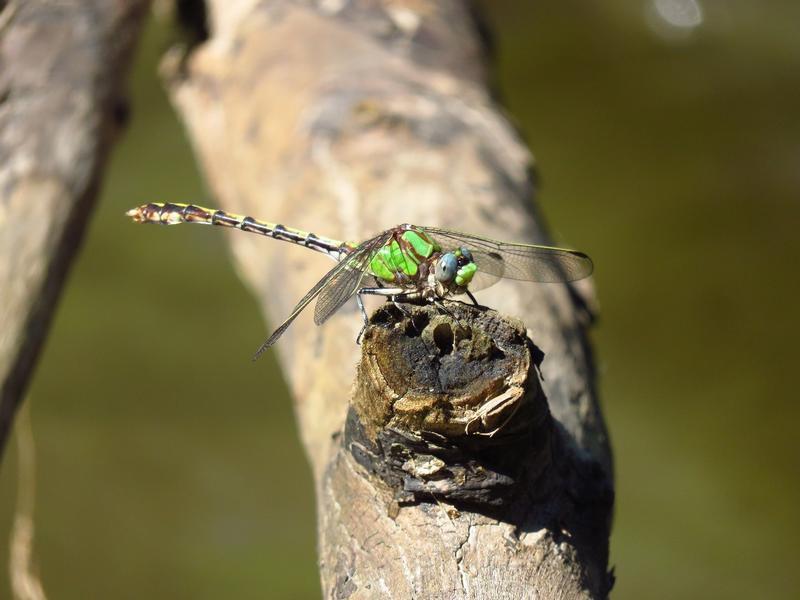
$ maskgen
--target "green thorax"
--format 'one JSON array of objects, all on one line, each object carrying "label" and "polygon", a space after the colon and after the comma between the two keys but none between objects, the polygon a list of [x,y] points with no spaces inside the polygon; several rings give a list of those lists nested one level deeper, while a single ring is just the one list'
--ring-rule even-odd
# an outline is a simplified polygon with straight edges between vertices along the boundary
[{"label": "green thorax", "polygon": [[371,272],[378,278],[387,282],[401,282],[408,279],[416,280],[419,270],[419,265],[424,261],[430,259],[433,254],[442,251],[440,247],[425,234],[423,230],[414,227],[405,229],[398,229],[391,238],[373,257],[369,266]]}]

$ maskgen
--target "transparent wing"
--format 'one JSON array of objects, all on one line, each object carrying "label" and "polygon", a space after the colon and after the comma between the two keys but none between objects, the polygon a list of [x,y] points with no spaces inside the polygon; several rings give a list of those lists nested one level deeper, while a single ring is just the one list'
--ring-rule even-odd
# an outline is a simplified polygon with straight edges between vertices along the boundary
[{"label": "transparent wing", "polygon": [[453,250],[460,247],[467,248],[472,253],[479,272],[498,277],[537,282],[571,282],[587,277],[593,272],[593,263],[588,256],[578,251],[548,246],[502,242],[474,235],[442,229],[425,227],[422,229],[445,250]]},{"label": "transparent wing", "polygon": [[[350,254],[335,266],[319,280],[297,304],[287,318],[257,350],[253,358],[255,361],[265,351],[274,344],[289,327],[297,316],[319,295],[330,288],[345,289],[345,283],[353,284],[352,280],[355,276],[357,287],[365,273],[352,268],[363,263],[368,264],[374,252],[391,236],[391,232],[384,232],[360,245]],[[318,305],[315,311],[315,323],[320,324],[339,308],[355,290],[354,290],[337,305],[330,304],[331,308],[321,321],[317,319]],[[344,273],[346,277],[340,277]]]},{"label": "transparent wing", "polygon": [[362,244],[355,252],[345,259],[346,267],[327,278],[327,283],[320,294],[315,306],[314,320],[317,325],[321,325],[343,305],[361,286],[363,280],[368,274],[368,266],[374,255],[389,239],[392,235],[392,231],[386,231]]},{"label": "transparent wing", "polygon": [[484,268],[479,267],[469,284],[469,288],[470,292],[480,291],[489,287],[500,281],[501,276],[487,272]]}]

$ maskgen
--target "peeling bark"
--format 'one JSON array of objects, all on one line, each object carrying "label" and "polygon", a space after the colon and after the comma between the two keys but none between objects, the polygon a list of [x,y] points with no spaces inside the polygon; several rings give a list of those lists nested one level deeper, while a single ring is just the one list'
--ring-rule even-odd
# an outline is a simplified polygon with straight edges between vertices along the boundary
[{"label": "peeling bark", "polygon": [[120,89],[148,2],[144,1],[110,2],[103,0],[75,1],[11,0],[0,5],[0,195],[0,452],[10,431],[15,411],[21,402],[46,335],[63,283],[81,240],[99,185],[102,171],[113,140],[125,117],[125,106]]},{"label": "peeling bark", "polygon": [[[543,221],[533,208],[531,156],[490,95],[485,48],[469,5],[462,1],[293,0],[210,2],[211,37],[186,56],[171,53],[162,67],[173,100],[185,122],[209,182],[222,208],[356,242],[401,222],[447,227],[514,241],[549,243]],[[536,383],[548,409],[513,415],[530,443],[516,449],[525,464],[509,493],[487,509],[484,500],[426,495],[424,475],[439,464],[426,456],[407,456],[419,476],[409,499],[377,467],[376,440],[391,430],[365,421],[355,408],[369,406],[374,393],[363,395],[363,381],[357,382],[353,412],[346,418],[361,350],[354,342],[361,322],[354,306],[342,309],[321,328],[314,327],[310,315],[302,315],[276,346],[293,395],[301,433],[315,476],[319,513],[321,576],[326,597],[469,598],[601,598],[608,592],[607,557],[612,499],[610,450],[594,386],[594,371],[585,333],[594,299],[590,281],[572,286],[500,282],[478,296],[485,305],[524,320],[526,332],[543,351],[542,382],[523,369],[525,385]],[[237,234],[230,237],[238,267],[272,323],[278,323],[329,266],[321,257],[301,249]],[[502,415],[507,400],[486,394],[482,416]],[[424,418],[401,435],[413,446]],[[514,341],[522,356],[531,348],[524,334]],[[521,363],[504,365],[508,378],[520,373]],[[357,461],[351,451],[356,440],[367,450]],[[500,316],[485,316],[501,328]]]}]

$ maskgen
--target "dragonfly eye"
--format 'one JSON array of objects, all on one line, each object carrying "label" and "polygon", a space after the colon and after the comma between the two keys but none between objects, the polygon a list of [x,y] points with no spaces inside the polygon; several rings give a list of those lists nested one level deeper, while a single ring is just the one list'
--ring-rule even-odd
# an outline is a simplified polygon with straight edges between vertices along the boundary
[{"label": "dragonfly eye", "polygon": [[471,253],[467,248],[461,247],[460,250],[459,248],[461,256],[469,263],[471,263],[475,261],[473,261],[473,257]]},{"label": "dragonfly eye", "polygon": [[455,277],[458,266],[458,261],[453,253],[446,253],[440,257],[436,264],[435,273],[435,277],[439,282],[448,283],[452,281]]}]

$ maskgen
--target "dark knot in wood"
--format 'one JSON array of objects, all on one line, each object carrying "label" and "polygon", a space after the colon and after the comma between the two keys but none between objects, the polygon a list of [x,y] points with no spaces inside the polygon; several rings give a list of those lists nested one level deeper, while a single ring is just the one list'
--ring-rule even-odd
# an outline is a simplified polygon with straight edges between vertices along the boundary
[{"label": "dark knot in wood", "polygon": [[435,499],[462,504],[496,506],[505,505],[524,482],[539,477],[550,463],[550,439],[553,423],[540,385],[538,369],[541,353],[527,337],[521,322],[500,316],[496,311],[450,302],[444,311],[434,306],[402,305],[403,311],[389,303],[375,312],[365,333],[353,400],[345,427],[345,444],[357,461],[390,486],[399,504]]}]

